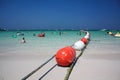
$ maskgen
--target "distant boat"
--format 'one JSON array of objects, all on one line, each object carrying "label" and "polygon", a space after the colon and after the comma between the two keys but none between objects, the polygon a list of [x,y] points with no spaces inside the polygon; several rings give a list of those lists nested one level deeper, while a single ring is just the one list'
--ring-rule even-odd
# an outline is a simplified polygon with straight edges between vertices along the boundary
[{"label": "distant boat", "polygon": [[19,36],[23,36],[25,35],[21,32],[17,32],[16,35]]},{"label": "distant boat", "polygon": [[45,33],[41,33],[37,35],[39,36],[37,37],[45,37]]},{"label": "distant boat", "polygon": [[118,32],[114,35],[117,37],[120,37],[120,32]]},{"label": "distant boat", "polygon": [[101,29],[101,31],[107,31],[107,29]]},{"label": "distant boat", "polygon": [[114,36],[113,32],[109,31],[109,32],[106,33],[110,35],[113,36]]}]

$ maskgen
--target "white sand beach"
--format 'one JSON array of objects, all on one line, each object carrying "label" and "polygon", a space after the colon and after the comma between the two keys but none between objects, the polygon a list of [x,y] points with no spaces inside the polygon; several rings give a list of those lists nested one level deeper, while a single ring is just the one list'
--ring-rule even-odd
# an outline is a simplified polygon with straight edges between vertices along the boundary
[{"label": "white sand beach", "polygon": [[[113,49],[108,49],[105,47],[99,48],[101,47],[99,47],[92,49],[92,45],[89,44],[84,53],[79,59],[74,68],[70,76],[69,80],[81,80],[79,79],[86,80],[104,80],[108,79],[109,80],[119,80],[120,78],[119,73],[120,75],[120,69],[119,71],[120,65],[120,59],[119,48],[115,47],[114,48],[114,52]],[[22,78],[33,70],[35,69],[52,56],[52,55],[46,55],[42,56],[40,55],[0,55],[0,80],[18,80],[22,79]],[[67,68],[63,67],[57,67],[51,71],[48,75],[43,78],[43,80],[56,80],[56,79],[60,80],[64,80],[64,78],[67,72]],[[42,69],[38,71],[33,75],[29,78],[27,79],[30,80],[38,80],[43,73],[49,68],[56,63],[55,59],[54,59]],[[108,47],[111,48],[113,47]]]}]

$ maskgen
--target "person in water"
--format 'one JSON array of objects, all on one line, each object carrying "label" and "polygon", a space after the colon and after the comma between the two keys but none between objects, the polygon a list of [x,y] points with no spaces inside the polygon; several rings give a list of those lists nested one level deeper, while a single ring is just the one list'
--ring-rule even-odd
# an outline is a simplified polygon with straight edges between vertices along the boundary
[{"label": "person in water", "polygon": [[26,41],[24,37],[23,37],[21,41],[21,43],[26,43]]}]

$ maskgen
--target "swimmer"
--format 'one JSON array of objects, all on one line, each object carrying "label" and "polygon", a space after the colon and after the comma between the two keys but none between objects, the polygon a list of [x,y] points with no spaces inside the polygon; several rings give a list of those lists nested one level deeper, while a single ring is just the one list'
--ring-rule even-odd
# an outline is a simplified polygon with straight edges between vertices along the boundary
[{"label": "swimmer", "polygon": [[61,30],[59,33],[60,37],[62,34]]},{"label": "swimmer", "polygon": [[24,36],[21,41],[21,43],[26,43]]}]

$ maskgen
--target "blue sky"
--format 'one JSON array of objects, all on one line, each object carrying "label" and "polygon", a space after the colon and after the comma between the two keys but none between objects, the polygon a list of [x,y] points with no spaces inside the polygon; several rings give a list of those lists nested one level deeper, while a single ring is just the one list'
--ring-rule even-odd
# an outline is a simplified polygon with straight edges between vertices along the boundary
[{"label": "blue sky", "polygon": [[8,30],[17,29],[104,29],[102,28],[111,29],[120,29],[120,1],[118,0],[0,0],[0,27],[10,29]]}]

